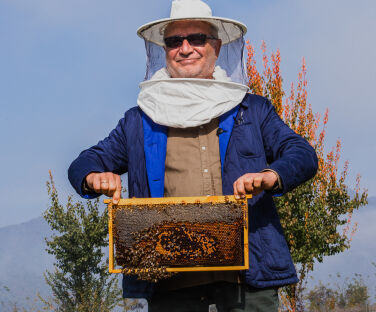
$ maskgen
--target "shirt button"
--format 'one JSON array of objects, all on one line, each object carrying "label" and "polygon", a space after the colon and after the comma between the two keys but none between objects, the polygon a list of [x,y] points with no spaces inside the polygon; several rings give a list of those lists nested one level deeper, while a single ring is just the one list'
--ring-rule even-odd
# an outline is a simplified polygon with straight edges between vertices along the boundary
[{"label": "shirt button", "polygon": [[206,150],[206,147],[204,146],[202,146],[202,150]]},{"label": "shirt button", "polygon": [[207,173],[208,171],[208,169],[204,169],[204,173]]}]

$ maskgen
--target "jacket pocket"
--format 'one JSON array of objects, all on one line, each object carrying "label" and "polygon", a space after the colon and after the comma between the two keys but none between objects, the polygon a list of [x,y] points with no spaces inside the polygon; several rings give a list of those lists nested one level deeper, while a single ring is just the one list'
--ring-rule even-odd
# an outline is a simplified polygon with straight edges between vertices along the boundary
[{"label": "jacket pocket", "polygon": [[234,126],[232,135],[235,141],[236,150],[242,157],[249,158],[260,157],[264,154],[263,143],[261,138],[258,134],[258,132],[254,129],[254,125],[251,123],[247,123],[243,124]]},{"label": "jacket pocket", "polygon": [[273,223],[268,223],[265,227],[259,228],[259,232],[262,245],[264,249],[264,263],[267,269],[271,271],[286,271],[290,269],[292,262],[289,250],[283,234],[281,228],[279,232]]}]

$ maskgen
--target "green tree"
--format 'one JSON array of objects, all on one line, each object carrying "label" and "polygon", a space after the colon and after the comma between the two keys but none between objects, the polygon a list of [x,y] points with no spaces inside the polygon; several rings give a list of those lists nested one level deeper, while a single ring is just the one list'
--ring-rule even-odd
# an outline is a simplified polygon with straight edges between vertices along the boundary
[{"label": "green tree", "polygon": [[355,276],[352,280],[352,281],[348,283],[343,297],[346,298],[346,306],[351,307],[365,307],[368,303],[369,296],[368,293],[368,288],[365,284],[363,279],[362,279],[361,275],[357,274],[355,274]]},{"label": "green tree", "polygon": [[[307,90],[306,67],[304,59],[296,88],[293,83],[287,97],[282,85],[282,77],[280,71],[280,55],[279,51],[271,55],[271,65],[267,56],[265,43],[262,44],[263,56],[263,69],[261,73],[257,68],[254,47],[248,43],[247,69],[250,89],[253,93],[264,96],[270,99],[276,111],[288,126],[307,140],[315,148],[318,158],[319,169],[315,177],[283,196],[275,199],[281,221],[293,260],[296,265],[300,281],[297,285],[292,285],[286,288],[283,294],[286,300],[281,300],[289,311],[304,311],[303,293],[307,276],[313,269],[314,261],[322,262],[324,256],[329,256],[342,252],[350,247],[350,242],[357,226],[351,224],[353,210],[367,204],[367,191],[359,191],[360,176],[357,177],[354,190],[348,187],[346,180],[348,169],[348,162],[346,162],[342,171],[338,170],[341,151],[341,143],[338,139],[336,145],[329,153],[325,151],[326,126],[328,121],[328,110],[321,121],[321,115],[313,113],[312,108],[307,102]],[[355,195],[349,195],[353,190]],[[322,126],[319,130],[320,122]]]},{"label": "green tree", "polygon": [[312,290],[308,293],[307,298],[309,302],[309,307],[310,311],[326,312],[333,311],[335,307],[338,295],[336,291],[324,285],[320,282],[318,286],[315,286],[313,290]]},{"label": "green tree", "polygon": [[52,291],[53,300],[42,300],[49,310],[68,312],[73,311],[86,312],[99,311],[103,312],[112,310],[121,300],[117,278],[109,275],[107,265],[104,261],[103,247],[107,246],[108,224],[107,209],[103,213],[99,213],[99,200],[87,201],[85,206],[82,202],[75,202],[69,197],[65,208],[60,203],[51,172],[47,186],[50,201],[50,207],[44,212],[44,217],[54,232],[51,238],[46,239],[47,247],[47,252],[55,256],[54,272],[46,272],[45,278]]},{"label": "green tree", "polygon": [[363,279],[361,274],[354,273],[354,277],[350,278],[341,279],[341,276],[338,272],[337,277],[338,280],[331,287],[331,282],[324,286],[321,281],[310,291],[306,297],[309,303],[308,306],[310,311],[324,312],[329,311],[368,311],[369,306],[368,298],[369,300],[368,288]]}]

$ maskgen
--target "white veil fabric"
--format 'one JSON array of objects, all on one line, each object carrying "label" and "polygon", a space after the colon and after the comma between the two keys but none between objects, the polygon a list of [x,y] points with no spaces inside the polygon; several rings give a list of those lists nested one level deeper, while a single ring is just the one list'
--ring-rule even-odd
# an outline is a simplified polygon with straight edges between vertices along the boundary
[{"label": "white veil fabric", "polygon": [[[248,78],[245,66],[244,49],[245,44],[243,34],[241,37],[227,44],[222,45],[216,64],[226,71],[227,76],[230,77],[233,82],[247,85]],[[144,80],[150,80],[157,71],[166,66],[165,53],[163,46],[158,45],[153,42],[144,39],[145,41],[146,54],[147,58],[146,65],[146,71]]]},{"label": "white veil fabric", "polygon": [[[246,26],[239,22],[225,18],[213,17],[210,7],[200,0],[173,0],[171,10],[171,17],[149,23],[139,28],[138,35],[144,39],[147,57],[145,79],[140,85],[140,91],[137,102],[140,108],[155,122],[162,125],[179,128],[195,127],[209,122],[230,110],[241,102],[248,90],[247,84],[248,80],[244,60],[244,35],[246,31]],[[218,31],[218,36],[223,42],[213,75],[214,79],[176,78],[171,78],[166,69],[166,55],[163,46],[163,32],[168,23],[178,20],[206,21],[212,24]]]}]

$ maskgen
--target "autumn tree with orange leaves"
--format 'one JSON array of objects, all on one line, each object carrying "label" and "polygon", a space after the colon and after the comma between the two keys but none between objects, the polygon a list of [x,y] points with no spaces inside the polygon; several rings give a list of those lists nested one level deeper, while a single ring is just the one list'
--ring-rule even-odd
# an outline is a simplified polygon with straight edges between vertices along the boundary
[{"label": "autumn tree with orange leaves", "polygon": [[307,103],[307,85],[305,60],[303,59],[301,71],[298,76],[297,86],[292,83],[288,96],[281,85],[283,80],[280,71],[280,52],[273,53],[269,59],[266,53],[266,46],[263,41],[262,45],[263,57],[263,71],[259,71],[256,66],[255,49],[251,44],[247,43],[248,56],[247,61],[247,70],[249,78],[249,86],[252,93],[267,97],[271,101],[279,115],[289,127],[306,139],[315,148],[318,158],[319,169],[315,177],[283,196],[275,199],[287,242],[300,279],[298,285],[291,285],[285,288],[282,293],[282,308],[291,311],[304,311],[303,292],[308,275],[313,269],[314,261],[323,262],[323,257],[336,254],[348,249],[357,225],[352,223],[352,214],[354,210],[367,204],[367,190],[360,191],[360,176],[356,177],[356,189],[351,191],[345,182],[348,171],[348,162],[345,162],[343,170],[339,171],[339,163],[341,151],[341,141],[337,139],[336,146],[329,152],[325,152],[325,144],[326,126],[328,122],[328,109],[323,117],[318,113],[313,112],[311,105]]}]

